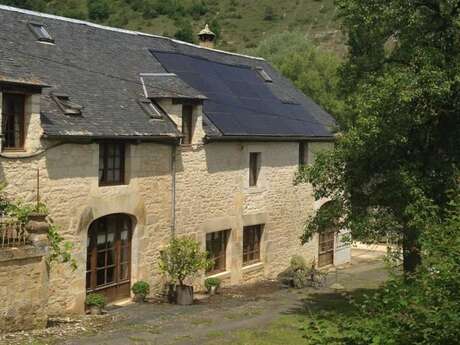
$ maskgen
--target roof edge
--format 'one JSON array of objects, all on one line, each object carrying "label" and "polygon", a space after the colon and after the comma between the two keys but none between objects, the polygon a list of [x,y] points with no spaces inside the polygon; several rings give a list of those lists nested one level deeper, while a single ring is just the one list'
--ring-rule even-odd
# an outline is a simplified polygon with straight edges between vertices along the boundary
[{"label": "roof edge", "polygon": [[175,39],[163,36],[145,33],[144,32],[129,30],[107,26],[81,20],[60,16],[14,7],[0,4],[0,10],[3,10],[21,13],[29,15],[58,20],[69,22],[71,23],[84,25],[100,29],[105,30],[128,34],[143,36],[162,39],[168,40],[175,43],[191,46],[195,48],[207,50],[229,55],[238,56],[252,59],[261,61],[265,61],[264,58],[247,55],[206,47],[191,43],[182,41]]},{"label": "roof edge", "polygon": [[323,136],[322,137],[316,136],[281,136],[259,135],[246,135],[248,136],[240,135],[225,135],[221,136],[206,136],[205,139],[206,142],[218,142],[241,141],[254,141],[275,142],[279,142],[283,141],[286,142],[309,141],[314,141],[331,142],[336,141],[336,137],[332,135],[327,137]]}]

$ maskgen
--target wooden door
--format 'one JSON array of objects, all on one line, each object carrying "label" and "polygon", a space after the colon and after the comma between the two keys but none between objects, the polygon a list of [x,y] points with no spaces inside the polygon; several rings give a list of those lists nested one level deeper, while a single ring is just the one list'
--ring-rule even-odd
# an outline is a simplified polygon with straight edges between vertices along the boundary
[{"label": "wooden door", "polygon": [[324,233],[319,233],[319,248],[318,263],[318,267],[323,267],[328,265],[332,265],[334,262],[334,244],[335,232],[328,232]]},{"label": "wooden door", "polygon": [[100,293],[105,295],[108,302],[128,297],[130,296],[131,257],[131,247],[132,225],[129,216],[122,214],[114,214],[97,219],[91,224],[88,235],[87,248],[87,260],[86,287],[87,293],[94,292]]}]

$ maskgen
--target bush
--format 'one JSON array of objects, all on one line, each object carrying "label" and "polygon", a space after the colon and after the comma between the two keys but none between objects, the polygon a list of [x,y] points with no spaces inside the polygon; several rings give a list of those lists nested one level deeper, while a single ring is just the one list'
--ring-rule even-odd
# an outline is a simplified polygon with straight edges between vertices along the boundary
[{"label": "bush", "polygon": [[91,293],[87,295],[85,304],[88,306],[94,306],[99,307],[101,308],[105,306],[106,302],[105,298],[102,294],[96,293]]},{"label": "bush", "polygon": [[195,33],[194,35],[193,29],[189,21],[185,20],[181,20],[177,25],[178,29],[174,35],[175,38],[181,41],[192,43],[196,42],[195,41]]},{"label": "bush", "polygon": [[105,0],[89,0],[91,1],[87,1],[88,11],[88,15],[91,20],[100,21],[102,21],[108,19],[110,15],[110,8],[108,2]]},{"label": "bush", "polygon": [[308,286],[311,279],[311,269],[314,268],[314,261],[312,264],[312,268],[308,267],[304,258],[300,256],[296,255],[291,258],[290,262],[290,266],[283,272],[279,274],[278,279],[285,285],[294,287],[299,289]]},{"label": "bush", "polygon": [[205,287],[209,290],[211,287],[215,286],[216,288],[220,286],[221,282],[220,278],[212,277],[211,278],[207,278],[204,283]]},{"label": "bush", "polygon": [[272,7],[269,6],[265,8],[264,15],[264,20],[267,21],[273,21],[276,17],[274,10]]},{"label": "bush", "polygon": [[159,266],[161,271],[168,276],[172,283],[178,283],[183,287],[185,279],[193,277],[200,271],[209,267],[213,263],[207,257],[207,253],[201,250],[199,242],[190,238],[173,238],[167,248],[161,252]]},{"label": "bush", "polygon": [[149,294],[150,290],[150,286],[147,282],[143,281],[139,281],[135,283],[134,283],[131,289],[134,294],[139,295],[146,296]]}]

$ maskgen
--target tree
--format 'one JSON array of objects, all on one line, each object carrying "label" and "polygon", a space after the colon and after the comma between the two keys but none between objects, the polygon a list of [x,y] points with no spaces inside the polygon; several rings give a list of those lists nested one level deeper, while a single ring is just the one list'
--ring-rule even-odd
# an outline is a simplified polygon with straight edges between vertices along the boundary
[{"label": "tree", "polygon": [[109,18],[110,14],[110,8],[108,3],[107,0],[89,0],[87,1],[88,11],[88,15],[91,20],[102,21],[103,21]]},{"label": "tree", "polygon": [[298,88],[314,100],[340,121],[343,106],[343,102],[339,98],[339,78],[337,73],[340,62],[336,55],[319,49],[302,33],[298,32],[286,33],[276,34],[260,42],[257,48],[249,51],[248,54],[264,57],[273,64],[284,76],[293,81]]},{"label": "tree", "polygon": [[[300,180],[312,182],[316,198],[325,197],[335,200],[338,207],[330,215],[343,226],[350,229],[354,238],[370,242],[389,235],[399,238],[403,248],[404,270],[413,273],[420,262],[420,237],[425,229],[423,215],[431,203],[436,209],[437,214],[442,217],[449,199],[448,192],[454,186],[460,155],[460,53],[459,0],[426,1],[422,0],[338,0],[338,10],[348,37],[349,57],[341,68],[341,88],[347,104],[344,130],[333,151],[319,155],[314,165],[300,176]],[[306,239],[315,231],[322,231],[315,216],[307,227]]]},{"label": "tree", "polygon": [[177,22],[177,25],[178,29],[174,35],[175,38],[179,40],[191,43],[195,43],[195,35],[191,24],[190,21],[186,20],[182,20]]}]

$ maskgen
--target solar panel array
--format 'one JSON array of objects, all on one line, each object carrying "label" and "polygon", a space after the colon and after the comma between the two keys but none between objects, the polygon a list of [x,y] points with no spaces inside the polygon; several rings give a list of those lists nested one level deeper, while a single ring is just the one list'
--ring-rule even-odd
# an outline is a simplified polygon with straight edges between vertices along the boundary
[{"label": "solar panel array", "polygon": [[224,135],[247,136],[330,136],[330,132],[322,125],[300,104],[289,103],[284,102],[275,96],[256,70],[249,66],[237,65],[231,65],[213,61],[200,57],[171,52],[165,52],[150,50],[155,57],[168,72],[177,74],[182,80],[208,97],[204,102],[203,108],[204,112],[209,118],[221,131]]}]

